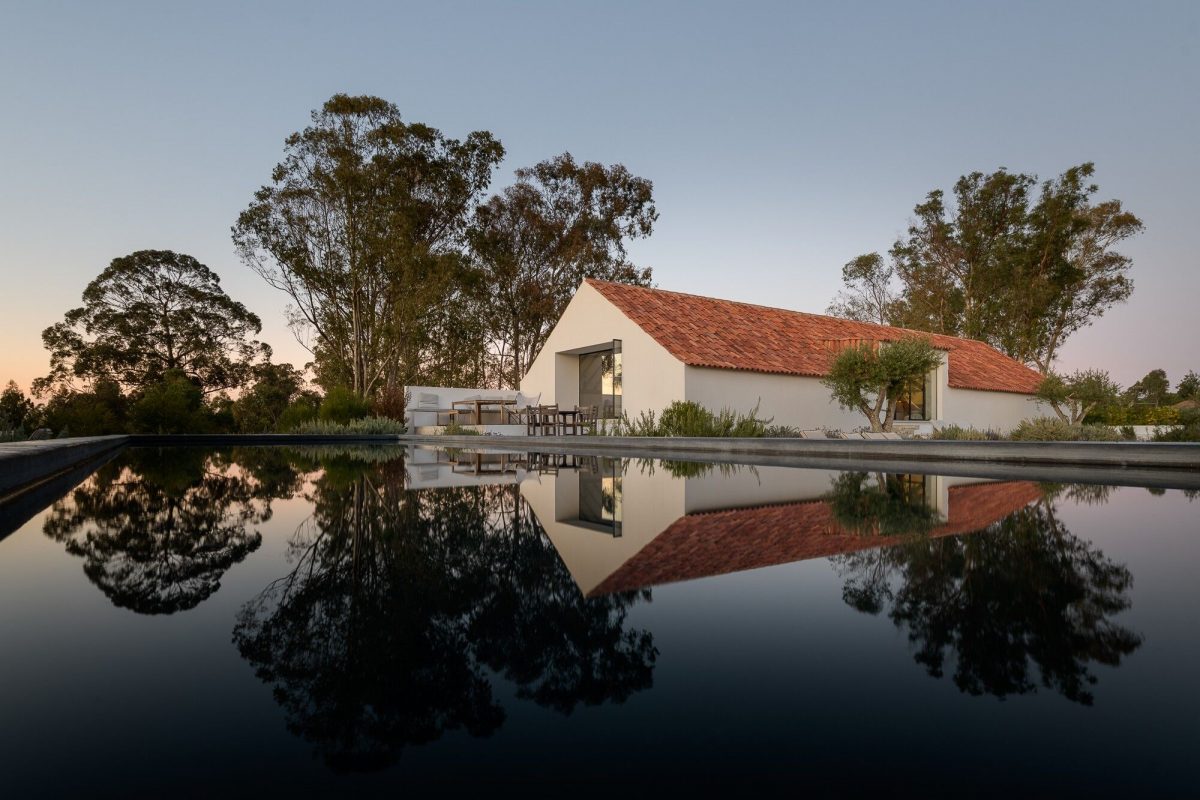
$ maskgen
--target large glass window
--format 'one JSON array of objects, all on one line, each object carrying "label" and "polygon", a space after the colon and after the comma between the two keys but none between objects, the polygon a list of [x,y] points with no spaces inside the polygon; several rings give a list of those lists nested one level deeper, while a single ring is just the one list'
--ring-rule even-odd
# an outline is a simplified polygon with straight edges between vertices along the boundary
[{"label": "large glass window", "polygon": [[595,406],[601,419],[613,419],[621,416],[622,370],[621,341],[615,339],[610,348],[585,354],[579,356],[579,406]]},{"label": "large glass window", "polygon": [[597,460],[595,469],[581,471],[579,477],[579,520],[606,531],[615,537],[621,536],[622,510],[622,475],[620,462],[612,459],[601,458]]},{"label": "large glass window", "polygon": [[895,420],[910,421],[923,421],[931,418],[929,413],[932,409],[932,373],[921,379],[911,381],[905,388],[897,404],[895,416]]}]

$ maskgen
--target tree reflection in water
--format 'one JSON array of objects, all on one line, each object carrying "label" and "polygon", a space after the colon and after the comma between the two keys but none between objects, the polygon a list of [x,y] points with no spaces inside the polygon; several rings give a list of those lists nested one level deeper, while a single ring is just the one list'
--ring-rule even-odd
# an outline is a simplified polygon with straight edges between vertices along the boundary
[{"label": "tree reflection in water", "polygon": [[242,608],[233,640],[286,711],[289,728],[312,743],[328,764],[338,770],[375,769],[396,761],[406,745],[433,741],[447,731],[462,729],[475,736],[487,736],[502,724],[506,714],[494,695],[488,670],[514,681],[520,696],[566,713],[578,705],[620,701],[651,684],[656,652],[649,632],[625,630],[626,611],[649,592],[584,599],[514,486],[482,486],[416,491],[404,490],[405,463],[402,458],[374,463],[343,457],[322,460],[322,471],[312,485],[313,516],[297,531],[290,545],[293,568]]},{"label": "tree reflection in water", "polygon": [[181,448],[168,451],[134,449],[99,470],[80,486],[52,506],[44,524],[44,533],[65,545],[67,552],[83,558],[85,575],[117,606],[145,614],[169,614],[197,606],[217,590],[226,571],[260,546],[261,534],[246,527],[270,518],[270,499],[290,495],[298,485],[298,477],[283,454],[263,450],[239,452],[236,463],[219,453]]},{"label": "tree reflection in water", "polygon": [[905,629],[916,648],[915,659],[935,678],[943,675],[948,653],[953,664],[953,680],[960,690],[973,695],[989,694],[999,697],[1036,691],[1039,684],[1085,706],[1094,703],[1092,664],[1116,665],[1140,646],[1142,636],[1114,622],[1111,617],[1130,607],[1131,572],[1089,543],[1073,535],[1057,517],[1056,500],[1067,499],[1087,503],[1103,503],[1108,492],[1085,486],[1046,486],[1042,498],[975,534],[939,537],[917,535],[904,544],[841,556],[833,560],[845,580],[844,599],[861,612],[876,614],[886,609],[894,624]]}]

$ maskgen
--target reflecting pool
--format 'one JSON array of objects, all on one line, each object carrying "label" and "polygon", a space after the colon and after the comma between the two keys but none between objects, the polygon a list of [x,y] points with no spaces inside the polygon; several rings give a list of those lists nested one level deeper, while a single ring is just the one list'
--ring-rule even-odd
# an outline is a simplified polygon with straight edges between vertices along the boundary
[{"label": "reflecting pool", "polygon": [[1192,761],[1200,743],[1200,628],[1194,619],[1200,592],[1200,494],[1181,490],[526,453],[372,447],[133,449],[0,509],[0,762],[6,795],[382,794],[492,782],[719,786],[781,784],[813,793],[989,794],[1193,795]]}]

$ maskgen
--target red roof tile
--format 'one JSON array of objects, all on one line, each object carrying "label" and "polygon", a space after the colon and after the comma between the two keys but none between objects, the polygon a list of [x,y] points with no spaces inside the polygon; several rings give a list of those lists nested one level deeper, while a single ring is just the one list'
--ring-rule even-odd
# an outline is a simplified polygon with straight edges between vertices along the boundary
[{"label": "red roof tile", "polygon": [[[822,558],[896,544],[905,538],[864,535],[842,529],[834,519],[830,505],[824,501],[815,501],[692,514],[679,518],[590,592],[592,596],[818,558]],[[1043,497],[1037,483],[1021,481],[950,486],[947,522],[931,531],[930,536],[945,536],[979,531]]]},{"label": "red roof tile", "polygon": [[693,366],[822,377],[828,373],[837,349],[834,343],[844,340],[886,341],[916,334],[929,337],[937,348],[949,351],[949,387],[1030,394],[1034,393],[1041,378],[1037,372],[1003,354],[983,342],[831,317],[642,287],[587,279],[588,283],[679,360]]}]

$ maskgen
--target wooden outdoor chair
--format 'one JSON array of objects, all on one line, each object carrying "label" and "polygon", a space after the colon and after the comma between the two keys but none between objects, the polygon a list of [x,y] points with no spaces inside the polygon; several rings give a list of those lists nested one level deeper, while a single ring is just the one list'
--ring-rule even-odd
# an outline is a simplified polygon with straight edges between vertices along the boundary
[{"label": "wooden outdoor chair", "polygon": [[530,408],[526,416],[527,435],[556,435],[558,428],[558,404],[540,405]]},{"label": "wooden outdoor chair", "polygon": [[528,424],[530,413],[540,404],[541,392],[535,396],[530,397],[518,392],[515,399],[515,403],[514,407],[508,410],[508,422],[511,424]]},{"label": "wooden outdoor chair", "polygon": [[585,432],[594,433],[598,415],[598,410],[596,406],[576,406],[576,412],[574,423],[574,433],[581,434]]}]

